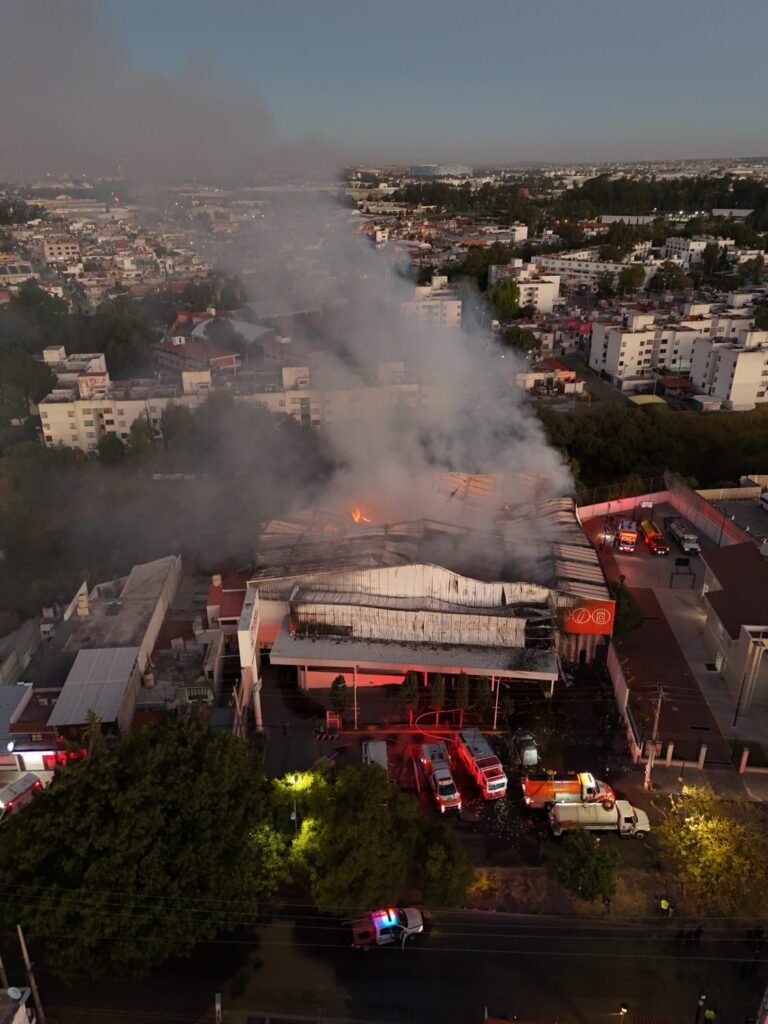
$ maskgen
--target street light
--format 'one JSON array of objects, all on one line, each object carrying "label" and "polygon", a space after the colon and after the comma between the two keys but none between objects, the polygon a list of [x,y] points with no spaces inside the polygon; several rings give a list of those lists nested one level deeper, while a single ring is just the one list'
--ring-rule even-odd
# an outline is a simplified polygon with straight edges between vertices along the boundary
[{"label": "street light", "polygon": [[702,1010],[707,999],[706,993],[701,993],[699,996],[696,1007],[695,1024],[700,1024]]},{"label": "street light", "polygon": [[619,1010],[619,1014],[621,1018],[625,1018],[629,1011],[629,1006],[625,1003],[621,1003]]}]

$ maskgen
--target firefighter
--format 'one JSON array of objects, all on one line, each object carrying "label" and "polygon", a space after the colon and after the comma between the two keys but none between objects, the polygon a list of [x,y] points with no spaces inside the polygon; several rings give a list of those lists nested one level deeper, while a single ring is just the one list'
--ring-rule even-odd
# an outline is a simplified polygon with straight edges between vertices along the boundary
[{"label": "firefighter", "polygon": [[672,913],[673,909],[671,902],[665,897],[662,897],[659,904],[662,915],[666,917],[670,917]]}]

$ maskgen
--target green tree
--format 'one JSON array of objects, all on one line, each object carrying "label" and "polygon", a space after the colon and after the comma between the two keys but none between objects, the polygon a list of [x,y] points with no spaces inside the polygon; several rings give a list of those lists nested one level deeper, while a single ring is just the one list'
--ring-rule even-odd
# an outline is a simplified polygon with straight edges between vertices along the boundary
[{"label": "green tree", "polygon": [[459,709],[465,709],[469,707],[470,701],[470,681],[468,675],[464,672],[460,672],[456,680],[455,695],[455,706]]},{"label": "green tree", "polygon": [[631,592],[622,582],[609,582],[609,588],[611,595],[616,603],[614,626],[614,635],[619,639],[624,638],[640,626],[644,620],[643,613]]},{"label": "green tree", "polygon": [[657,833],[662,850],[689,900],[701,911],[736,916],[742,914],[753,915],[755,906],[763,906],[768,895],[768,838],[762,813],[753,805],[743,800],[723,800],[705,786],[684,786],[680,796],[672,796]]},{"label": "green tree", "polygon": [[400,686],[399,695],[401,701],[411,713],[418,707],[420,696],[420,692],[419,677],[415,671],[409,670],[405,675],[403,681]]},{"label": "green tree", "polygon": [[531,330],[521,328],[514,326],[510,326],[504,332],[502,336],[502,341],[505,347],[512,348],[526,352],[539,350],[541,346],[541,342]]},{"label": "green tree", "polygon": [[[140,977],[170,957],[188,955],[197,943],[211,938],[257,912],[257,899],[273,891],[276,880],[253,835],[269,820],[268,788],[249,744],[228,733],[214,733],[198,723],[171,719],[130,734],[116,750],[58,770],[50,786],[0,831],[0,881],[4,894],[0,918],[6,931],[21,922],[28,939],[41,945],[47,963],[59,974],[87,972],[91,976],[122,974]],[[190,912],[190,894],[194,894],[194,912]]]},{"label": "green tree", "polygon": [[616,293],[615,281],[616,277],[612,271],[604,271],[598,274],[596,296],[600,299],[607,299],[613,297]]},{"label": "green tree", "polygon": [[621,295],[633,294],[642,288],[645,278],[645,271],[643,266],[637,262],[626,266],[619,272],[618,279],[618,293]]},{"label": "green tree", "polygon": [[599,898],[610,900],[615,893],[616,873],[620,863],[620,855],[614,846],[603,844],[588,831],[580,828],[569,832],[565,835],[559,857],[555,863],[554,872],[556,879],[569,891],[588,902],[592,902]]},{"label": "green tree", "polygon": [[0,380],[0,422],[8,423],[12,420],[23,420],[28,414],[28,407],[21,389],[16,385]]},{"label": "green tree", "polygon": [[768,330],[768,302],[760,304],[756,308],[754,326],[756,330]]},{"label": "green tree", "polygon": [[145,416],[140,416],[131,424],[127,446],[127,455],[136,462],[145,462],[150,459],[154,450],[155,440],[151,424]]},{"label": "green tree", "polygon": [[441,711],[444,706],[445,700],[445,684],[442,674],[437,673],[429,675],[429,692],[430,706],[432,710],[437,712]]},{"label": "green tree", "polygon": [[513,278],[504,278],[489,288],[486,294],[495,315],[502,322],[512,319],[517,312],[519,306],[520,290]]},{"label": "green tree", "polygon": [[97,451],[103,463],[113,465],[122,463],[125,457],[125,446],[120,438],[116,434],[111,433],[102,435],[97,444]]},{"label": "green tree", "polygon": [[304,812],[300,831],[292,845],[291,862],[297,880],[309,886],[314,901],[322,912],[345,914],[384,905],[396,904],[404,895],[408,882],[415,872],[422,822],[417,802],[398,790],[378,765],[359,767],[348,767],[337,773],[317,774],[303,793]]},{"label": "green tree", "polygon": [[491,708],[493,701],[493,697],[490,686],[490,680],[486,677],[480,677],[475,680],[475,703],[484,717]]},{"label": "green tree", "polygon": [[424,836],[421,844],[423,852],[419,854],[418,859],[424,866],[424,873],[422,882],[424,901],[429,906],[441,908],[459,906],[463,904],[467,888],[473,878],[473,870],[463,845],[455,832],[442,822],[424,826]]},{"label": "green tree", "polygon": [[689,287],[691,282],[682,267],[673,261],[664,261],[659,267],[649,283],[649,289],[658,292],[682,290]]},{"label": "green tree", "polygon": [[106,752],[106,742],[102,726],[102,721],[92,709],[89,709],[86,715],[86,724],[83,730],[83,740],[89,757],[93,757],[100,756]]},{"label": "green tree", "polygon": [[331,684],[329,699],[330,706],[333,711],[339,714],[344,714],[347,710],[349,706],[349,693],[346,681],[343,675],[339,675],[334,678]]}]

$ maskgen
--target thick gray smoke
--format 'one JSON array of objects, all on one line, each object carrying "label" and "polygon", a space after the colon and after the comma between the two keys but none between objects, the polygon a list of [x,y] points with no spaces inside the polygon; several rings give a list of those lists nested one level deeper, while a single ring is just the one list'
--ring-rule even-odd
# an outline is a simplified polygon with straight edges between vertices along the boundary
[{"label": "thick gray smoke", "polygon": [[134,180],[153,182],[170,177],[271,175],[331,170],[338,162],[338,150],[318,138],[287,142],[278,135],[269,114],[251,88],[225,74],[203,55],[174,72],[150,72],[139,68],[122,44],[112,22],[93,0],[4,0],[0,14],[0,176],[18,181],[50,173],[128,175]]},{"label": "thick gray smoke", "polygon": [[[425,325],[401,307],[414,297],[414,282],[403,275],[395,257],[374,249],[359,235],[360,217],[319,200],[295,210],[272,211],[259,220],[245,250],[266,255],[274,267],[276,254],[281,253],[282,276],[265,276],[262,262],[245,268],[251,288],[268,279],[270,287],[256,298],[291,309],[323,308],[322,337],[297,334],[291,343],[301,352],[307,350],[312,386],[339,390],[354,383],[392,380],[402,363],[405,382],[402,401],[389,394],[390,407],[384,410],[382,394],[371,388],[354,424],[342,415],[322,427],[340,467],[323,500],[329,508],[359,508],[378,523],[422,517],[481,526],[497,517],[503,504],[524,505],[572,492],[572,481],[558,454],[548,445],[539,422],[518,390],[510,387],[506,376],[525,365],[508,352],[503,360],[498,346],[483,329],[459,331]],[[496,474],[486,502],[479,495],[468,502],[458,479],[454,492],[446,474]],[[407,386],[418,382],[418,398]]]}]

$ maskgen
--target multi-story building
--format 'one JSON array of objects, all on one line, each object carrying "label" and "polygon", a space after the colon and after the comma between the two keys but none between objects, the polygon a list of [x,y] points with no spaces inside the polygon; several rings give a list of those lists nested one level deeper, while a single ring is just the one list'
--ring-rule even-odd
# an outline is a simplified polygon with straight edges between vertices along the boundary
[{"label": "multi-story building", "polygon": [[448,286],[448,280],[446,276],[435,275],[430,285],[416,286],[414,299],[401,303],[401,310],[408,316],[416,317],[420,322],[442,328],[457,329],[461,326],[462,302]]},{"label": "multi-story building", "polygon": [[[592,289],[596,287],[604,274],[611,274],[615,279],[626,266],[631,264],[599,260],[594,250],[581,250],[583,251],[533,256],[531,261],[541,274],[557,274],[564,284],[568,286],[584,285]],[[656,264],[652,261],[644,261],[645,281],[641,287],[645,287],[655,272]]]},{"label": "multi-story building", "polygon": [[80,244],[77,239],[66,237],[53,237],[44,239],[42,245],[42,252],[43,258],[46,263],[55,263],[76,261],[80,259]]},{"label": "multi-story building", "polygon": [[195,405],[200,401],[199,395],[183,395],[179,387],[161,384],[154,380],[125,383],[112,383],[106,373],[106,384],[84,397],[70,387],[58,387],[38,404],[45,444],[49,447],[61,446],[95,452],[101,437],[112,434],[124,441],[128,439],[131,426],[137,419],[144,418],[152,429],[154,435],[159,437],[162,412],[171,403]]},{"label": "multi-story building", "polygon": [[667,238],[663,250],[663,258],[668,259],[678,260],[686,267],[701,261],[703,252],[710,239],[680,237],[676,236]]},{"label": "multi-story building", "polygon": [[678,373],[686,373],[691,370],[695,344],[701,339],[719,338],[723,341],[736,338],[739,332],[748,329],[753,321],[742,311],[730,311],[714,315],[707,304],[689,304],[684,307],[682,314],[662,319],[653,313],[630,310],[622,318],[612,322],[596,321],[592,324],[592,337],[589,355],[589,366],[597,372],[604,372],[619,388],[630,387],[632,381],[640,381],[662,369]]},{"label": "multi-story building", "polygon": [[768,331],[741,330],[736,342],[715,338],[699,339],[694,348],[690,379],[699,393],[719,399],[725,408],[735,410],[748,410],[768,400]]},{"label": "multi-story building", "polygon": [[520,290],[519,304],[521,308],[529,306],[541,313],[551,313],[559,296],[560,278],[554,274],[540,274],[538,269],[530,264],[525,264],[520,260],[515,260],[507,265],[493,265],[489,267],[488,278],[489,287],[505,278],[514,278]]}]

